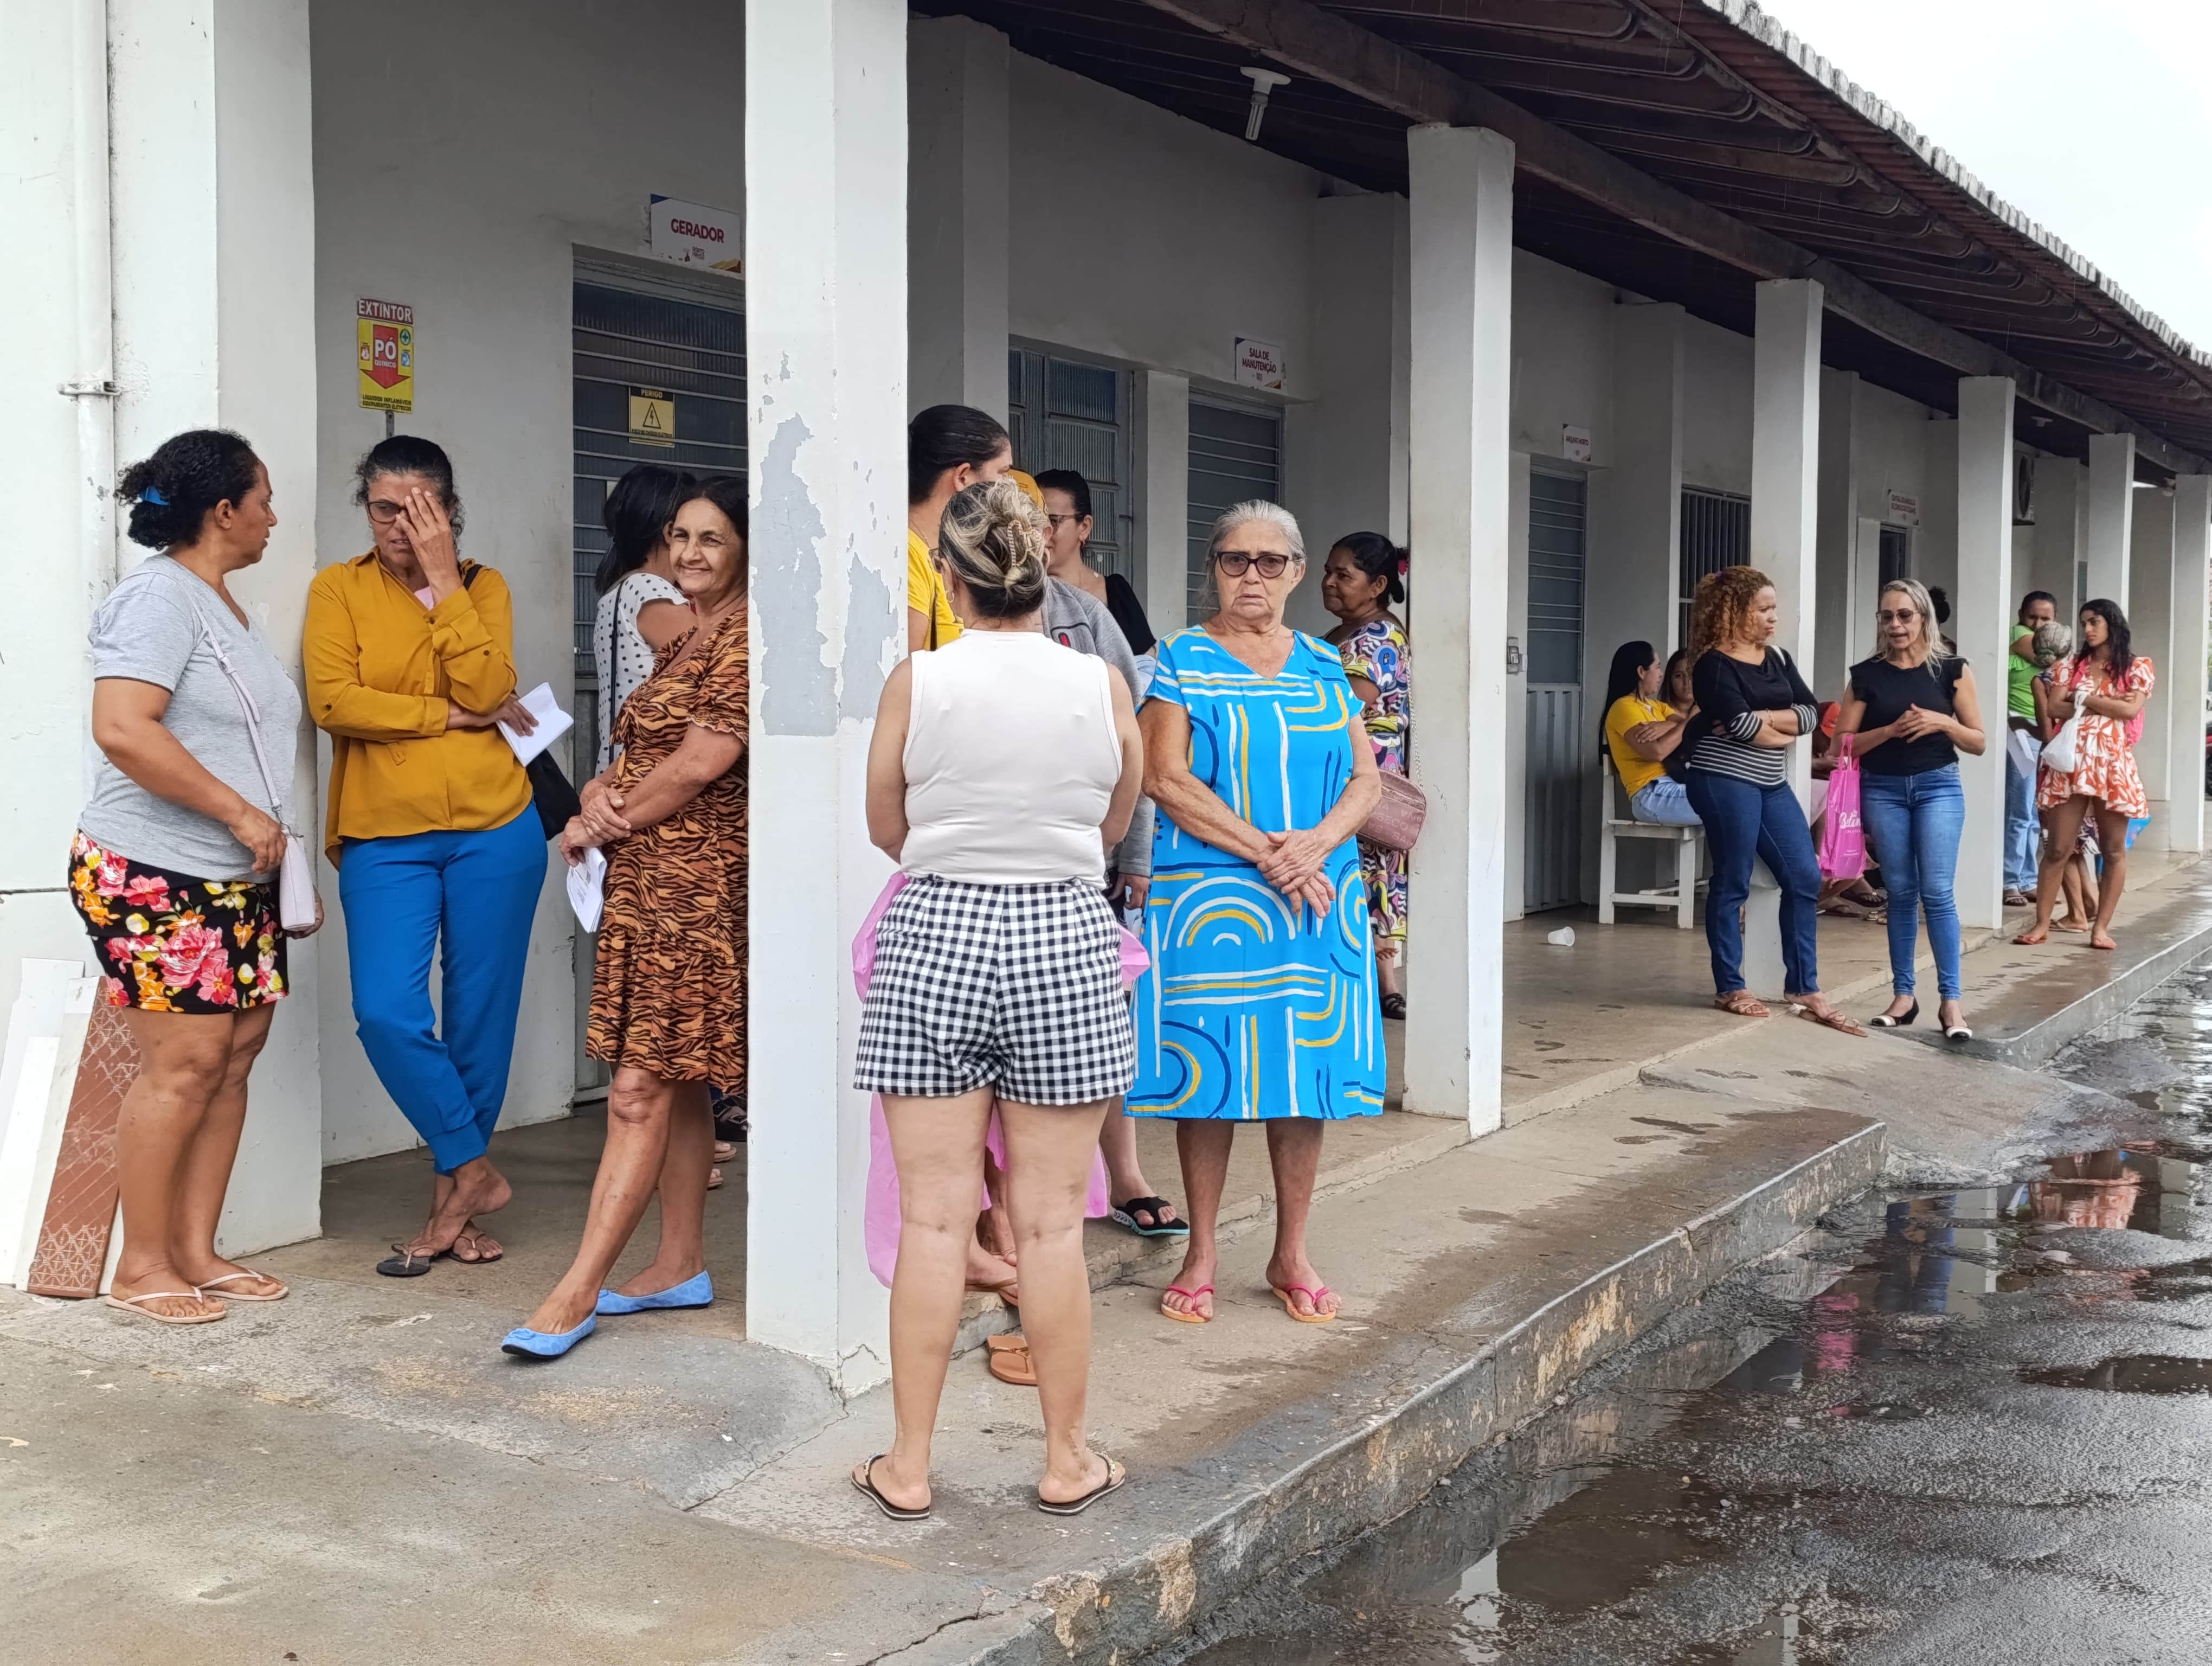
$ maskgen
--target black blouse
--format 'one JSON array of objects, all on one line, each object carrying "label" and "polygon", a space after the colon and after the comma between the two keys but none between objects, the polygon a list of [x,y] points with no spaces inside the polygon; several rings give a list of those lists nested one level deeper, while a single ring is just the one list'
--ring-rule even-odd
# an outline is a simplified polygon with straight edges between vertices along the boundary
[{"label": "black blouse", "polygon": [[1752,744],[1761,727],[1760,712],[1791,708],[1796,713],[1801,736],[1811,734],[1818,719],[1818,704],[1789,655],[1770,648],[1758,665],[1745,664],[1715,648],[1700,655],[1691,673],[1698,711],[1686,730],[1682,745],[1691,769],[1725,774],[1761,785],[1781,785],[1788,777],[1789,751]]},{"label": "black blouse", "polygon": [[[1850,690],[1865,704],[1861,729],[1884,727],[1898,721],[1912,705],[1946,716],[1955,716],[1954,694],[1968,661],[1962,658],[1943,658],[1916,666],[1898,666],[1878,656],[1850,667]],[[1948,735],[1930,733],[1911,740],[1894,737],[1866,751],[1853,751],[1866,774],[1892,776],[1912,775],[1941,769],[1957,762],[1957,749]]]},{"label": "black blouse", "polygon": [[1133,654],[1142,655],[1152,650],[1158,641],[1133,587],[1121,574],[1110,573],[1105,575],[1106,606],[1127,640]]}]

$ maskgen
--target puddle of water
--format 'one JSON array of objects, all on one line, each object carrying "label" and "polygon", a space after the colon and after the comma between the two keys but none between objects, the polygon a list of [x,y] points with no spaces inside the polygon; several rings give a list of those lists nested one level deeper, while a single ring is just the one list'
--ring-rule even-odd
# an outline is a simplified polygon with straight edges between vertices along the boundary
[{"label": "puddle of water", "polygon": [[2128,1355],[2108,1359],[2088,1366],[2026,1369],[2018,1373],[2024,1381],[2051,1386],[2078,1388],[2123,1393],[2164,1395],[2212,1394],[2212,1359],[2197,1359],[2166,1355]]}]

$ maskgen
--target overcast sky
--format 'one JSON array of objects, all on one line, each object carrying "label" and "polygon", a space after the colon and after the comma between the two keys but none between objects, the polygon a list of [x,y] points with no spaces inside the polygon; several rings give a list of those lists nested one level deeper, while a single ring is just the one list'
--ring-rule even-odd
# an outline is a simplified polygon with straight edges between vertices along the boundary
[{"label": "overcast sky", "polygon": [[2212,149],[2212,4],[2204,0],[1759,0],[1765,9],[1854,80],[1887,101],[1998,195],[2075,249],[2113,283],[2201,349],[2212,349],[2212,188],[2202,181]]}]

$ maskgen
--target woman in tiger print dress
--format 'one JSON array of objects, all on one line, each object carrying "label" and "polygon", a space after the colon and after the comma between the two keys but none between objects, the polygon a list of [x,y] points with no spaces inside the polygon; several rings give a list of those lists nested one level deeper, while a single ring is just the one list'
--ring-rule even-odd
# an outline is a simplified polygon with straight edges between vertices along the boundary
[{"label": "woman in tiger print dress", "polygon": [[[580,1250],[571,1268],[526,1323],[503,1341],[507,1353],[540,1359],[562,1355],[595,1328],[596,1316],[707,1304],[713,1296],[703,1251],[703,1213],[713,1138],[707,1083],[741,1089],[745,1066],[747,625],[744,485],[733,478],[702,480],[669,528],[672,567],[697,623],[660,651],[655,670],[621,710],[615,737],[620,750],[610,769],[582,787],[583,812],[562,835],[562,853],[574,865],[592,848],[605,848],[608,862],[586,1048],[612,1067],[605,1144]],[[661,1237],[654,1260],[617,1291],[601,1287],[658,1189]]]}]

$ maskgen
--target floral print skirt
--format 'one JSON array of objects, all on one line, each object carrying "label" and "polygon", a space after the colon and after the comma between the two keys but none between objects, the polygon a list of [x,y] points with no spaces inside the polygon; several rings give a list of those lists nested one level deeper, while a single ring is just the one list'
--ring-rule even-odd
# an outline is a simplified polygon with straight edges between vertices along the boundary
[{"label": "floral print skirt", "polygon": [[286,939],[280,925],[275,886],[250,880],[206,880],[140,865],[104,848],[80,831],[73,841],[70,867],[70,896],[94,942],[110,1005],[151,1012],[222,1016],[282,999],[288,990]]}]

